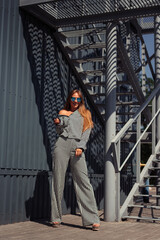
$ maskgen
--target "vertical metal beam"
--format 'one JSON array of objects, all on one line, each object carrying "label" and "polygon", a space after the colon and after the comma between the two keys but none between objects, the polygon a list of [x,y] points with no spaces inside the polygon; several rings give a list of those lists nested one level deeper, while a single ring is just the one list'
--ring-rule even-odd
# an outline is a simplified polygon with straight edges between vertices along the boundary
[{"label": "vertical metal beam", "polygon": [[115,168],[113,158],[111,152],[111,142],[115,135],[116,131],[116,80],[117,58],[117,31],[116,27],[109,23],[107,23],[106,40],[106,98],[105,121],[105,185],[104,208],[104,220],[107,221],[115,221]]},{"label": "vertical metal beam", "polygon": [[[155,73],[156,75],[155,88],[159,82],[160,84],[160,16],[156,16],[155,19]],[[160,115],[157,116],[156,127],[157,143],[160,139]],[[156,112],[160,107],[160,91],[158,95],[157,93],[156,106]],[[157,185],[159,185],[160,183],[160,171],[157,171],[157,176],[158,174],[157,181]],[[157,187],[156,192],[157,195],[160,195],[160,187]],[[157,205],[160,206],[160,199],[157,199]],[[158,167],[160,167],[160,165],[158,162]]]},{"label": "vertical metal beam", "polygon": [[[138,26],[138,31],[140,36],[142,47],[141,51],[142,57],[141,55],[142,67],[142,91],[144,95],[145,98],[146,96],[146,63],[145,58],[146,56],[148,61],[149,57],[144,40]],[[140,179],[140,173],[141,151],[141,143],[139,143],[137,147],[137,183],[139,183]],[[137,133],[137,137],[138,139],[138,134],[140,138],[141,130],[141,119],[138,119],[142,116],[140,115],[137,120],[137,126],[138,124]],[[149,187],[146,187],[144,190],[144,192],[145,194],[149,194]],[[147,197],[145,197],[143,198],[144,202],[149,202],[149,198]],[[149,185],[149,180],[148,178],[145,182],[146,185]],[[152,142],[153,140],[153,134],[152,136]],[[150,67],[150,63],[149,61],[149,65]],[[153,73],[152,76],[154,76]],[[151,71],[152,73],[152,70]]]},{"label": "vertical metal beam", "polygon": [[[140,141],[137,146],[136,155],[137,163],[136,176],[136,180],[138,184],[140,181],[140,166],[141,150],[141,141]],[[140,114],[137,120],[137,141],[139,140],[141,133],[141,114]]]},{"label": "vertical metal beam", "polygon": [[120,167],[120,156],[121,152],[120,154],[121,150],[120,151],[121,147],[121,140],[119,140],[117,144],[117,154],[118,160],[117,158],[118,164],[118,171],[116,171],[116,188],[115,186],[116,191],[115,196],[116,206],[115,210],[116,218],[115,220],[118,221],[122,220],[120,218],[120,173],[119,169]]},{"label": "vertical metal beam", "polygon": [[[130,47],[131,41],[131,33],[129,32],[126,38],[126,49],[129,59],[130,57],[130,53],[131,45]],[[130,30],[130,25],[129,28]]]},{"label": "vertical metal beam", "polygon": [[[156,86],[159,82],[160,84],[160,16],[156,16],[155,19],[155,65],[156,81]],[[160,140],[160,114],[157,118],[157,141]],[[160,91],[158,95],[157,93],[157,106],[156,110],[158,110],[160,107]]]},{"label": "vertical metal beam", "polygon": [[146,46],[145,48],[145,43],[142,43],[142,91],[145,97],[146,95],[146,78],[145,65],[146,65],[145,58],[145,52]]},{"label": "vertical metal beam", "polygon": [[[156,119],[155,119],[152,124],[152,154],[155,154],[156,138]],[[152,101],[152,119],[155,115],[156,111],[156,97],[154,97]]]}]

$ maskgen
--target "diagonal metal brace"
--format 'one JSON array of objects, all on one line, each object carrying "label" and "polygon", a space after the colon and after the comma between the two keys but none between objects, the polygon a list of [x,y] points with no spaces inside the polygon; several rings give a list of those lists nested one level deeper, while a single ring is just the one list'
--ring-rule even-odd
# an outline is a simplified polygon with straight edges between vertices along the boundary
[{"label": "diagonal metal brace", "polygon": [[[117,37],[118,45],[117,43],[118,49],[118,54],[122,62],[122,64],[130,82],[133,88],[139,103],[140,103],[141,106],[145,101],[145,98],[142,91],[141,87],[139,83],[139,81],[135,73],[129,58],[125,47],[121,39],[121,38],[119,33]],[[150,111],[149,108],[146,108],[144,111],[144,113],[148,122],[152,119],[152,116]]]},{"label": "diagonal metal brace", "polygon": [[[139,36],[142,43],[143,44],[145,44],[145,42],[142,35],[141,30],[141,28],[138,23],[137,19],[132,19],[134,20],[131,20],[132,25],[136,28],[138,35]],[[152,77],[155,81],[155,73],[153,69],[153,66],[152,66],[150,58],[147,50],[146,45],[145,46],[145,52],[147,60],[147,62],[149,66],[152,76]]]}]

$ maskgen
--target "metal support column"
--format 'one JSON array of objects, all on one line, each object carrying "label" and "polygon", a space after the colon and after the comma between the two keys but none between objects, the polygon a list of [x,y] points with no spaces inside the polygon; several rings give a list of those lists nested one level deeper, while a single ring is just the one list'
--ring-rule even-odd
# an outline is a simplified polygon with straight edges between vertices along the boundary
[{"label": "metal support column", "polygon": [[105,174],[105,180],[104,213],[104,220],[107,221],[115,221],[115,168],[112,155],[111,148],[111,142],[115,135],[116,131],[116,80],[117,58],[117,31],[116,27],[109,23],[107,24],[106,43],[106,98],[105,121]]},{"label": "metal support column", "polygon": [[[156,77],[155,88],[157,85],[160,81],[160,16],[156,16],[155,19],[155,71]],[[159,116],[157,116],[156,127],[157,139],[157,143],[160,139],[160,114]],[[160,94],[157,95],[156,104],[156,112],[160,107]],[[160,183],[160,172],[158,169],[157,173],[158,177],[157,178],[157,185],[159,185]],[[157,187],[156,195],[160,195],[160,187]],[[157,205],[160,206],[160,199],[157,199]],[[160,167],[160,165],[158,162],[158,167]]]},{"label": "metal support column", "polygon": [[[156,16],[155,19],[155,66],[156,82],[156,86],[159,82],[160,84],[160,16]],[[158,116],[157,119],[157,141],[160,140],[160,116]],[[157,98],[157,111],[160,107],[160,92]]]}]

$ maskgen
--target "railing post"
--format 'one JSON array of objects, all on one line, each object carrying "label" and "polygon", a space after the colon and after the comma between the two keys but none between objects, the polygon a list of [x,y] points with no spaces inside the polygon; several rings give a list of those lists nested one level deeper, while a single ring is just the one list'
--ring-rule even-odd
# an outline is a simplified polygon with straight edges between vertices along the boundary
[{"label": "railing post", "polygon": [[[137,163],[136,174],[137,172],[136,178],[136,182],[139,183],[140,179],[140,167],[141,151],[141,142],[139,142],[137,146],[136,157]],[[141,114],[140,114],[137,119],[137,141],[139,140],[141,133]]]},{"label": "railing post", "polygon": [[145,65],[146,67],[145,60],[145,43],[143,43],[142,46],[142,90],[145,97],[146,95],[146,74]]},{"label": "railing post", "polygon": [[[156,138],[156,119],[155,119],[152,124],[152,154],[155,154]],[[152,119],[155,115],[156,111],[156,97],[154,97],[152,101]]]},{"label": "railing post", "polygon": [[121,140],[119,140],[117,144],[117,166],[118,164],[117,169],[118,167],[116,174],[116,221],[120,221],[120,170],[119,172],[120,164],[120,150],[121,144],[120,146]]}]

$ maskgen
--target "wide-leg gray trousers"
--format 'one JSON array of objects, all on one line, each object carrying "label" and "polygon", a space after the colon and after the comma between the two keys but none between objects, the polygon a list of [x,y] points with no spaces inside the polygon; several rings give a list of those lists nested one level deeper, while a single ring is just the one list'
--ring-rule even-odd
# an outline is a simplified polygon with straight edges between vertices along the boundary
[{"label": "wide-leg gray trousers", "polygon": [[93,189],[89,180],[88,176],[88,172],[84,152],[80,157],[76,157],[75,154],[76,144],[76,140],[62,137],[59,137],[55,145],[53,156],[54,161],[53,162],[53,172],[51,202],[51,222],[61,222],[62,216],[62,210],[61,205],[63,194],[65,180],[65,176],[69,161],[70,161],[70,167],[73,179],[76,196],[79,208],[82,218],[82,224],[85,226],[90,225],[94,223],[99,223],[99,219],[98,214],[97,207],[94,195]]}]

